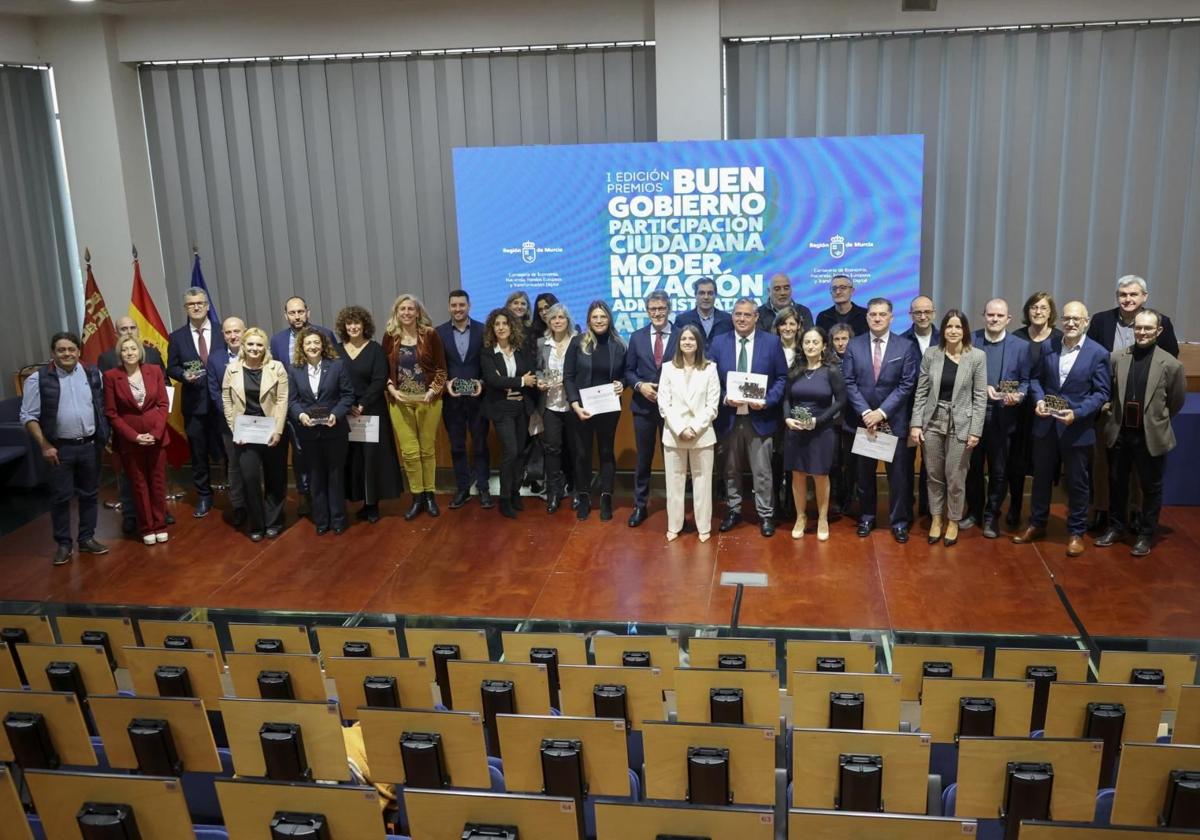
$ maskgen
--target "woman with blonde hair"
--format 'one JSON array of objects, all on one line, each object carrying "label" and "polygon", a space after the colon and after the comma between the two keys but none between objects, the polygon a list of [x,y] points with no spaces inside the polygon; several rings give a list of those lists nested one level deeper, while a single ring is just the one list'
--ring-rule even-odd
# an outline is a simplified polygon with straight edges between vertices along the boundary
[{"label": "woman with blonde hair", "polygon": [[410,521],[424,511],[433,517],[441,514],[435,500],[436,438],[441,419],[442,397],[447,375],[444,347],[421,301],[409,293],[402,293],[394,303],[387,323],[382,346],[388,361],[387,391],[393,431],[412,495],[412,504],[403,516]]},{"label": "woman with blonde hair", "polygon": [[[287,481],[286,448],[280,446],[287,416],[289,395],[287,370],[282,362],[271,358],[268,335],[257,326],[244,331],[238,356],[227,366],[222,385],[222,401],[226,422],[231,430],[244,482],[250,539],[258,543],[265,536],[272,538],[279,536],[283,526]],[[274,431],[266,444],[249,443],[241,439],[236,422],[243,415],[273,418]]]}]

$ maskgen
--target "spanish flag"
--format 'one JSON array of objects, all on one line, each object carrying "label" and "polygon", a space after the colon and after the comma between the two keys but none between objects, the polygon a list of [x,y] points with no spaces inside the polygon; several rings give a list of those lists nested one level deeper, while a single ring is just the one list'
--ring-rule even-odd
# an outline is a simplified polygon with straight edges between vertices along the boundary
[{"label": "spanish flag", "polygon": [[[156,347],[165,361],[168,354],[168,332],[141,277],[139,261],[135,257],[131,301],[128,315],[137,323],[140,336],[144,343]],[[166,451],[168,462],[172,467],[180,467],[191,459],[181,408],[182,400],[178,398],[178,383],[171,383],[168,387],[175,387],[176,394],[168,420],[169,431]]]}]

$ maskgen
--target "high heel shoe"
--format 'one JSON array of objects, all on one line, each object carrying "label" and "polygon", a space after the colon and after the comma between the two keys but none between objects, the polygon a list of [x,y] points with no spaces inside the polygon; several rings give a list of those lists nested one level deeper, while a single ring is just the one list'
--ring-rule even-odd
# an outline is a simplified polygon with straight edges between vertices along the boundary
[{"label": "high heel shoe", "polygon": [[927,541],[929,545],[934,545],[942,538],[943,528],[943,518],[939,515],[933,515],[931,519],[931,523]]},{"label": "high heel shoe", "polygon": [[668,531],[666,535],[667,542],[672,542],[676,540],[679,536],[679,532],[672,532]]},{"label": "high heel shoe", "polygon": [[702,533],[698,535],[699,542],[704,543],[709,541],[711,537],[711,533]]},{"label": "high heel shoe", "polygon": [[816,533],[818,541],[828,541],[830,535],[829,530],[829,524],[827,518],[819,518]]},{"label": "high heel shoe", "polygon": [[959,522],[952,521],[947,524],[944,540],[944,546],[949,547],[954,545],[958,542]]},{"label": "high heel shoe", "polygon": [[806,524],[806,516],[802,514],[803,515],[798,516],[791,534],[793,539],[801,539],[804,535]]}]

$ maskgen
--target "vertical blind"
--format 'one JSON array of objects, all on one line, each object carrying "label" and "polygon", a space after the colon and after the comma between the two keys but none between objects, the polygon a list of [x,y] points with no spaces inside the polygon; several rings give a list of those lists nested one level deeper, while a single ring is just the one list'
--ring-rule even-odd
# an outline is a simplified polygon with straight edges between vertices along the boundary
[{"label": "vertical blind", "polygon": [[5,328],[0,331],[0,355],[4,368],[0,383],[0,396],[13,396],[11,374],[24,365],[50,358],[48,343],[52,333],[69,328],[78,332],[79,291],[71,276],[61,174],[56,152],[57,146],[48,69],[0,66],[0,271],[6,296]]},{"label": "vertical blind", "polygon": [[979,313],[988,298],[1002,296],[1018,307],[1032,290],[1049,289],[1061,303],[1079,296],[1093,311],[1114,306],[1115,280],[1128,272],[1145,277],[1151,289],[1150,304],[1170,314],[1185,337],[1200,338],[1194,325],[1200,317],[1200,40],[1200,25],[1178,24],[727,43],[726,54],[728,135],[733,138],[919,133],[926,136],[921,286],[944,309],[962,303],[967,313]]},{"label": "vertical blind", "polygon": [[460,285],[451,149],[466,146],[624,142],[655,138],[654,71],[652,49],[637,47],[349,59],[143,66],[139,72],[168,290],[177,293],[188,287],[193,245],[200,249],[207,282],[222,315],[240,314],[251,324],[283,326],[283,299],[295,293],[308,299],[314,321],[331,324],[341,306],[359,303],[374,313],[379,329],[399,291],[421,296],[436,320],[444,314],[447,292]]}]

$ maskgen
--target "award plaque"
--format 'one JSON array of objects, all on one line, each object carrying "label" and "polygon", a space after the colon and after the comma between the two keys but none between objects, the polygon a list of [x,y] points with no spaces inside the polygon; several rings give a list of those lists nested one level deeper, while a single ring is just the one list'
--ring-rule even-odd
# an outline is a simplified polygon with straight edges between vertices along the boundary
[{"label": "award plaque", "polygon": [[321,423],[327,421],[331,414],[331,410],[328,406],[320,405],[314,405],[305,412],[314,423]]},{"label": "award plaque", "polygon": [[192,360],[184,363],[183,368],[186,375],[190,375],[193,379],[197,376],[204,375],[206,371],[203,363],[198,360]]},{"label": "award plaque", "polygon": [[1058,416],[1071,409],[1068,402],[1060,396],[1051,394],[1044,397],[1043,402],[1046,409],[1053,415]]},{"label": "award plaque", "polygon": [[893,434],[890,424],[886,419],[876,426],[876,433],[891,435]]},{"label": "award plaque", "polygon": [[997,386],[997,392],[1004,394],[1014,394],[1019,393],[1020,383],[1018,380],[1001,380]]},{"label": "award plaque", "polygon": [[537,384],[541,386],[552,387],[561,384],[562,380],[562,371],[553,369],[545,369],[536,371],[536,376]]},{"label": "award plaque", "polygon": [[791,413],[791,418],[802,423],[807,423],[813,420],[813,416],[810,410],[804,406],[797,406],[792,408]]},{"label": "award plaque", "polygon": [[454,378],[451,389],[452,393],[459,396],[470,396],[474,395],[480,380],[463,378]]}]

